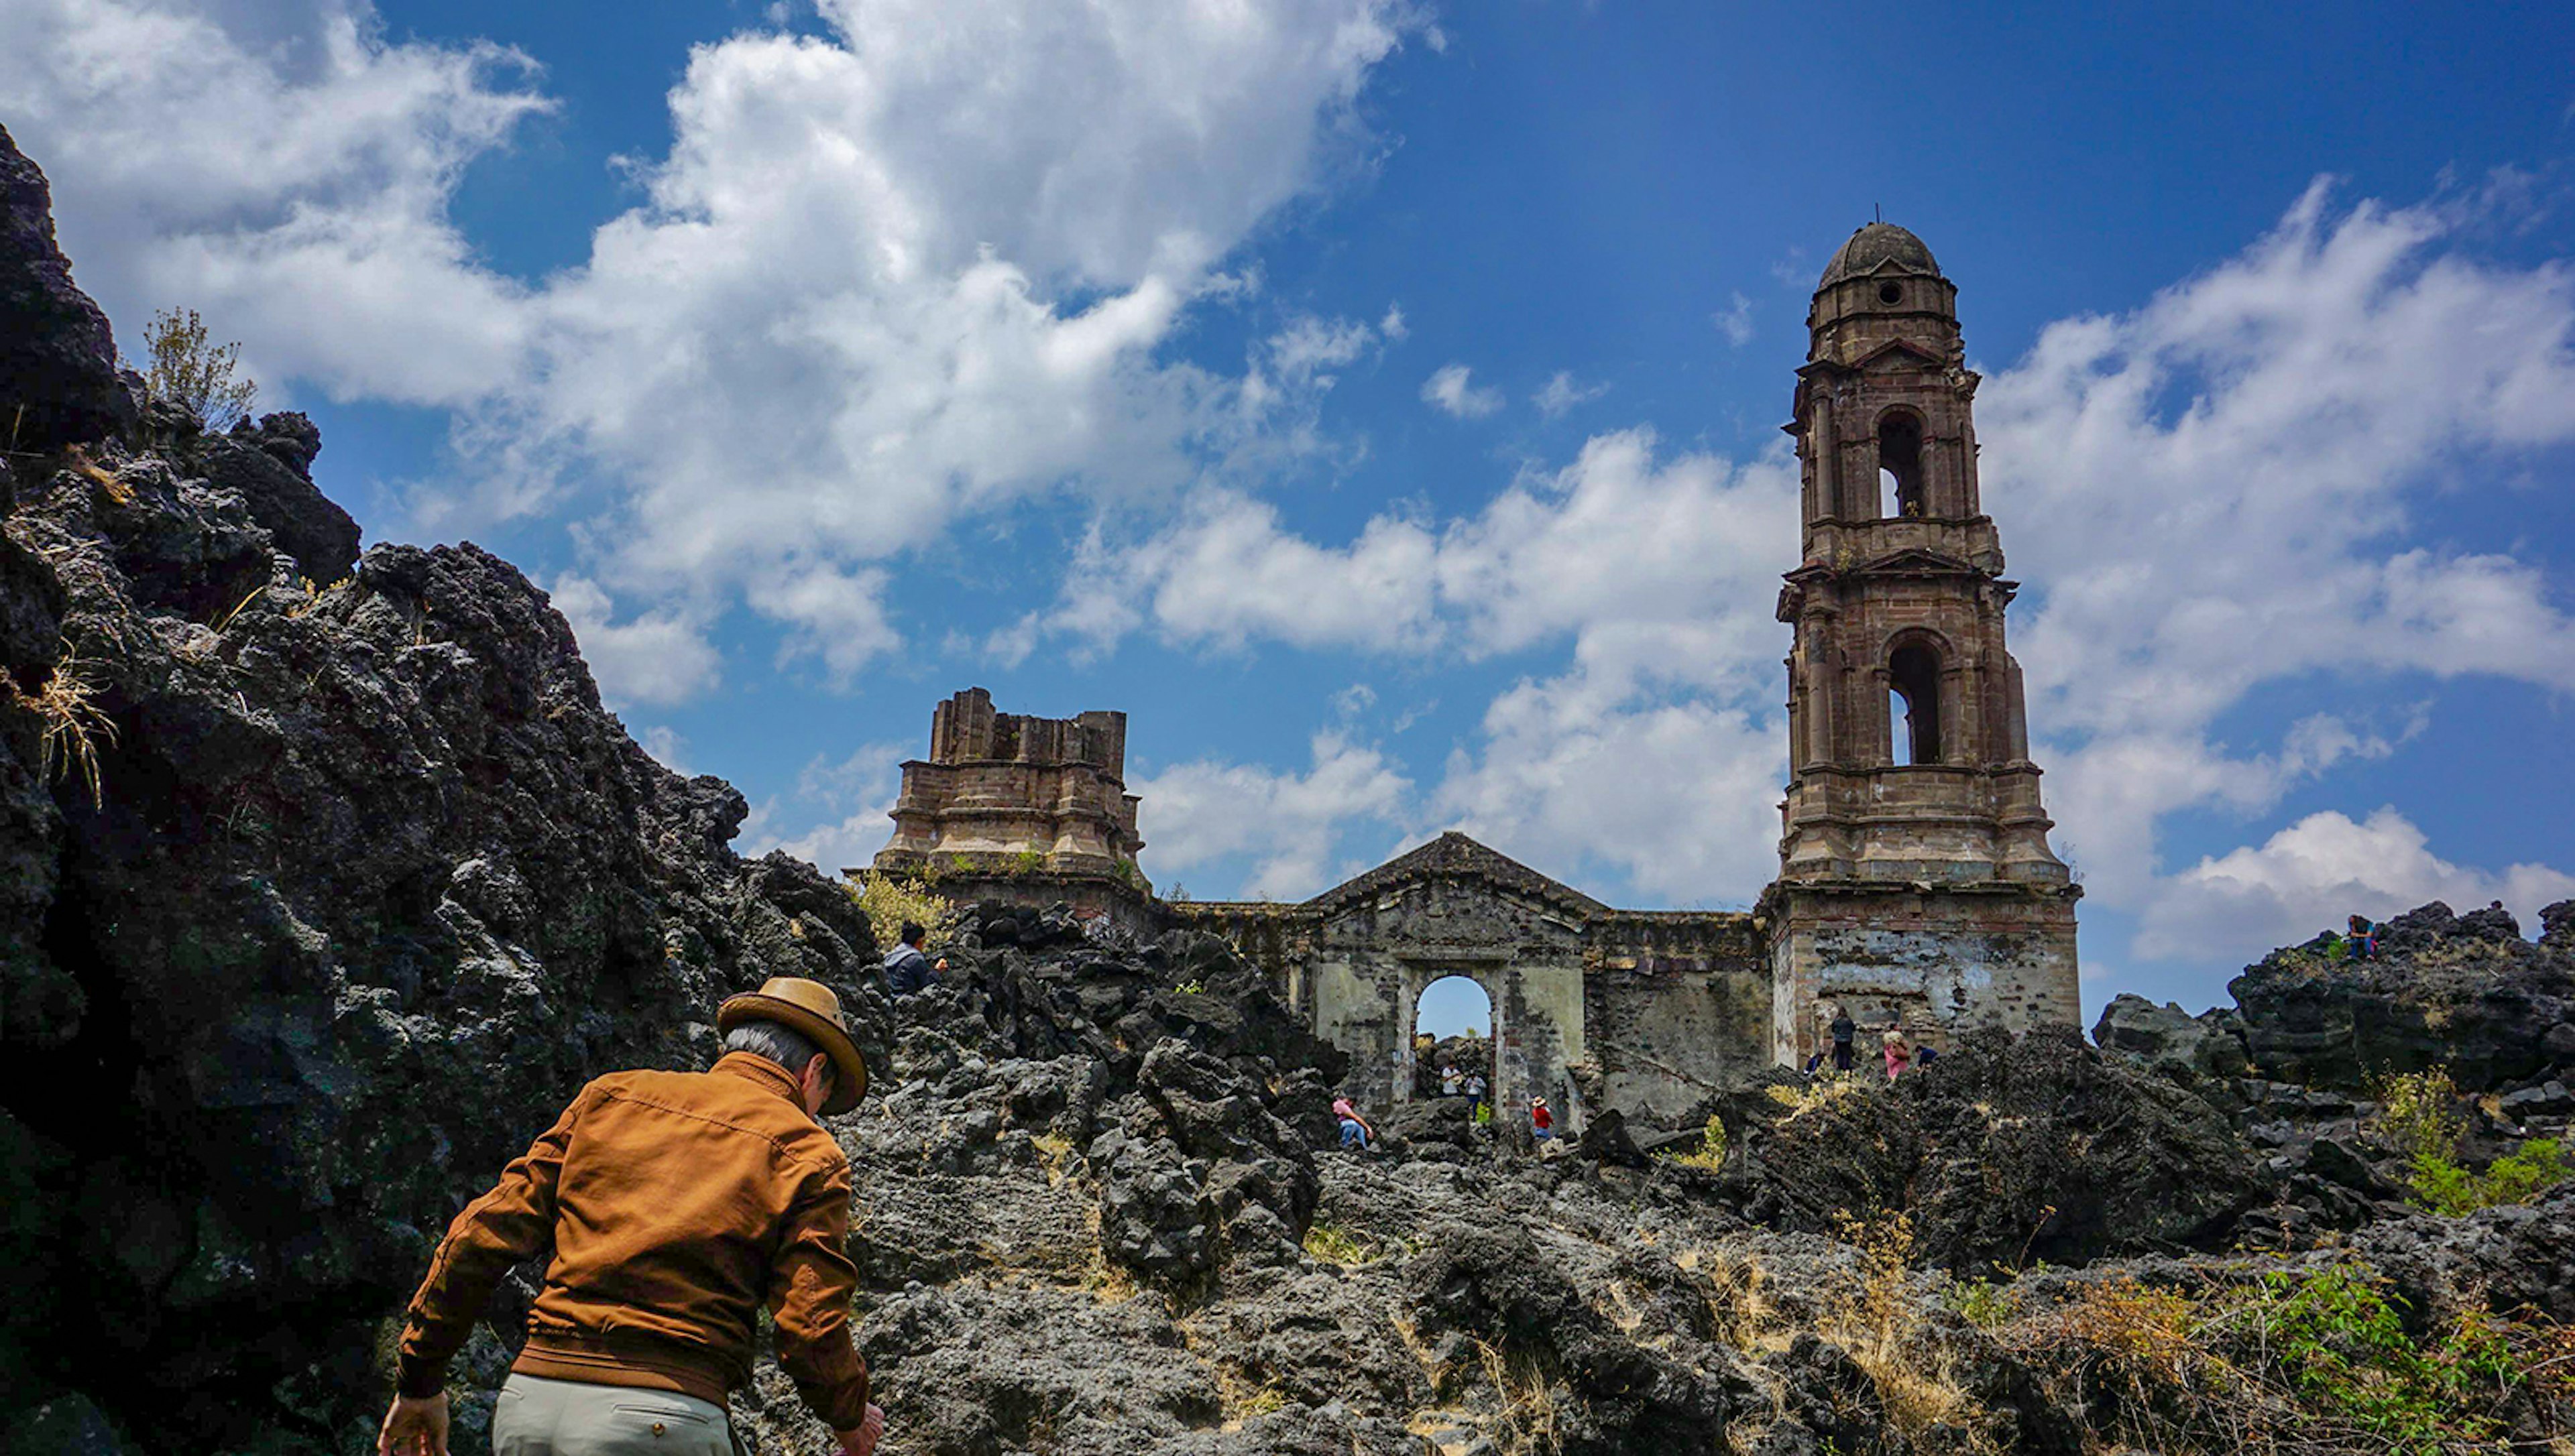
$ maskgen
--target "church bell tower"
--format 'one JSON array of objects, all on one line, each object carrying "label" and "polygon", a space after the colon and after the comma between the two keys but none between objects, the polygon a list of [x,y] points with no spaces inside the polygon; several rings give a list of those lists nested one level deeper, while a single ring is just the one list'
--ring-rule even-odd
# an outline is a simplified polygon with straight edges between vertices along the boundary
[{"label": "church bell tower", "polygon": [[1789,780],[1782,806],[1781,877],[1763,897],[1773,959],[1776,1055],[1791,1062],[1809,1053],[1837,1003],[1866,1028],[1898,1023],[1933,1045],[1971,1024],[2080,1024],[2074,909],[2080,890],[2049,846],[2038,767],[2030,761],[2022,675],[2005,647],[2005,611],[2013,596],[1994,524],[1980,502],[1971,404],[1980,377],[1965,368],[1952,286],[1917,236],[1890,224],[1861,227],[1827,265],[1809,307],[1809,359],[1799,371],[1790,425],[1801,469],[1801,564],[1786,575],[1777,616],[1795,630],[1788,666]]}]

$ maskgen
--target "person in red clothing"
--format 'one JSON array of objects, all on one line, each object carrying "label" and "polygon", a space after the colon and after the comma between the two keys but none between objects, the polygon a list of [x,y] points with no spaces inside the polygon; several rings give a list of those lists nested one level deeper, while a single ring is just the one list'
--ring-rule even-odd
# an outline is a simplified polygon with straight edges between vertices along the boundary
[{"label": "person in red clothing", "polygon": [[1532,1097],[1531,1108],[1532,1135],[1539,1140],[1547,1140],[1553,1137],[1551,1112],[1543,1096]]},{"label": "person in red clothing", "polygon": [[553,1253],[522,1351],[501,1391],[492,1422],[495,1456],[733,1456],[726,1395],[749,1381],[757,1311],[771,1311],[779,1363],[849,1456],[871,1456],[885,1425],[848,1327],[857,1271],[846,1250],[852,1181],[847,1156],[818,1116],[850,1110],[866,1089],[867,1071],[831,989],[811,979],[778,977],[718,1009],[726,1052],[707,1073],[627,1071],[594,1079],[494,1187],[455,1218],[411,1304],[398,1355],[398,1391],[379,1434],[378,1456],[444,1456],[449,1428],[444,1372],[506,1270],[552,1242]]}]

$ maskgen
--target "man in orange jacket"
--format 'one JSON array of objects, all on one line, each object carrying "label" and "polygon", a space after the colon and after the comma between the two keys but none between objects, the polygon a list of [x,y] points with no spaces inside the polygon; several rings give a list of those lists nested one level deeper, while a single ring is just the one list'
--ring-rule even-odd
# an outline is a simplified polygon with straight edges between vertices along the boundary
[{"label": "man in orange jacket", "polygon": [[521,1354],[500,1393],[492,1430],[496,1456],[733,1455],[726,1395],[749,1381],[757,1308],[771,1309],[779,1360],[809,1407],[837,1432],[846,1456],[871,1456],[884,1427],[848,1325],[857,1272],[846,1251],[852,1180],[846,1155],[817,1117],[852,1108],[866,1089],[867,1072],[831,989],[809,978],[779,977],[719,1008],[726,1052],[707,1073],[628,1071],[594,1079],[501,1180],[453,1221],[411,1306],[399,1353],[398,1392],[380,1433],[379,1456],[445,1456],[448,1422],[445,1371],[503,1273],[553,1240],[554,1251]]}]

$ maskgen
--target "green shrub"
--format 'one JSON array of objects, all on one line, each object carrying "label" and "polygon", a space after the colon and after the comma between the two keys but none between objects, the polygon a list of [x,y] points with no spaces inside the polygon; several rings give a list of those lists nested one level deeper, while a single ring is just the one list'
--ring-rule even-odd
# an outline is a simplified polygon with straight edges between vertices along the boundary
[{"label": "green shrub", "polygon": [[2446,1071],[2437,1068],[2387,1077],[2376,1088],[2381,1105],[2373,1120],[2374,1131],[2407,1156],[2409,1190],[2419,1203],[2452,1217],[2486,1207],[2524,1202],[2575,1173],[2562,1146],[2554,1139],[2534,1138],[2481,1173],[2460,1164],[2456,1149],[2466,1130],[2456,1086]]},{"label": "green shrub", "polygon": [[1712,1113],[1705,1122],[1700,1148],[1692,1152],[1684,1153],[1666,1150],[1656,1155],[1673,1163],[1712,1172],[1721,1171],[1728,1144],[1726,1131],[1719,1117]]},{"label": "green shrub", "polygon": [[2373,1274],[2352,1266],[2336,1266],[2304,1275],[2278,1270],[2264,1277],[2262,1296],[2254,1306],[2255,1325],[2269,1354],[2306,1406],[2327,1418],[2347,1422],[2384,1441],[2389,1451],[2432,1455],[2449,1449],[2452,1439],[2480,1440],[2499,1433],[2495,1421],[2472,1412],[2473,1399],[2518,1377],[2518,1366],[2497,1332],[2484,1320],[2464,1320],[2420,1343],[2407,1334],[2400,1312],[2382,1295]]},{"label": "green shrub", "polygon": [[1947,1301],[1952,1309],[1971,1323],[1988,1331],[1996,1330],[2010,1319],[2013,1308],[2013,1296],[2007,1286],[1980,1278],[1956,1283],[1950,1286]]},{"label": "green shrub", "polygon": [[2374,1131],[2409,1158],[2428,1153],[2449,1158],[2466,1130],[2464,1119],[2458,1109],[2459,1091],[2445,1069],[2434,1069],[2386,1076],[2374,1089],[2381,1107],[2371,1120]]},{"label": "green shrub", "polygon": [[932,889],[924,879],[891,874],[871,868],[853,877],[847,889],[868,918],[878,945],[883,949],[896,945],[901,925],[909,919],[926,927],[925,945],[941,945],[953,931],[960,914],[958,906]]},{"label": "green shrub", "polygon": [[255,380],[234,377],[241,345],[237,342],[215,347],[208,342],[207,330],[196,311],[173,309],[157,314],[144,331],[150,359],[144,373],[153,396],[180,405],[208,429],[227,430],[247,418],[258,394]]},{"label": "green shrub", "polygon": [[1309,1227],[1302,1241],[1303,1250],[1312,1257],[1346,1267],[1355,1266],[1369,1262],[1376,1252],[1371,1243],[1362,1237],[1317,1218]]},{"label": "green shrub", "polygon": [[2482,1173],[2466,1168],[2447,1155],[2427,1151],[2415,1153],[2411,1160],[2410,1188],[2417,1201],[2444,1215],[2458,1216],[2487,1207],[2523,1203],[2575,1174],[2561,1143],[2554,1138],[2535,1138],[2493,1163]]}]

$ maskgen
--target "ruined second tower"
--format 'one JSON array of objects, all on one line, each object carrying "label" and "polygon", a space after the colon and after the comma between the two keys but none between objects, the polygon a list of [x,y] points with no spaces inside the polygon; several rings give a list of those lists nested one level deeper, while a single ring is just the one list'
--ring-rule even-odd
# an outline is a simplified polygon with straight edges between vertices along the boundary
[{"label": "ruined second tower", "polygon": [[1789,780],[1782,805],[1781,876],[1763,900],[1772,938],[1778,1056],[1801,1058],[1838,1001],[1864,1024],[1901,1023],[1932,1032],[1988,1019],[2015,1028],[2079,1021],[2073,902],[2081,893],[2049,846],[2037,768],[2029,759],[2022,678],[2005,645],[2005,613],[2012,596],[1995,527],[1980,503],[1971,403],[1980,378],[1964,367],[1953,288],[1913,233],[1881,222],[1859,229],[1833,257],[1812,297],[1809,360],[1798,372],[1790,425],[1801,467],[1802,563],[1786,576],[1777,616],[1795,629],[1789,671]]}]

